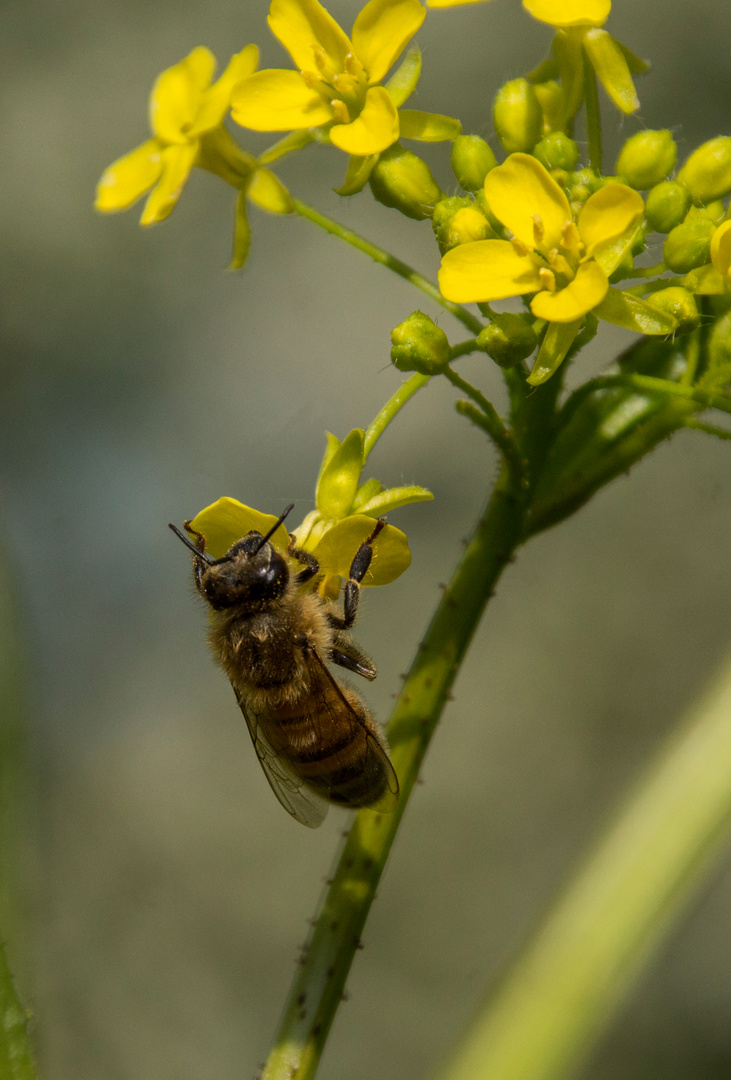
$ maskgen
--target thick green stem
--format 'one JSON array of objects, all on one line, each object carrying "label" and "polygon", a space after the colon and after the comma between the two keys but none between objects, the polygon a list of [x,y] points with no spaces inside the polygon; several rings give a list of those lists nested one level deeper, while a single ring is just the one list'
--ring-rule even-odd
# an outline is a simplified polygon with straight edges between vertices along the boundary
[{"label": "thick green stem", "polygon": [[481,321],[461,305],[446,300],[441,294],[437,286],[412,268],[383,249],[324,215],[312,207],[295,198],[293,202],[294,210],[304,218],[310,221],[359,250],[411,283],[451,313],[474,334],[479,334],[484,327]]},{"label": "thick green stem", "polygon": [[731,413],[731,396],[720,392],[710,391],[651,376],[627,373],[621,375],[600,377],[579,388],[572,397],[583,396],[595,390],[620,386],[653,393],[662,393],[692,401],[707,408],[714,408],[727,413]]},{"label": "thick green stem", "polygon": [[630,984],[708,878],[731,836],[731,668],[684,724],[620,810],[617,817],[504,978],[440,1080],[565,1080],[609,1021]]},{"label": "thick green stem", "polygon": [[516,547],[523,528],[525,496],[506,466],[501,473],[488,505],[440,601],[398,699],[388,728],[393,763],[399,776],[401,791],[397,812],[386,815],[363,810],[357,813],[289,995],[285,1014],[261,1080],[310,1080],[314,1075],[334,1016],[341,1000],[347,975],[388,855],[430,741],[473,634],[500,575]]}]

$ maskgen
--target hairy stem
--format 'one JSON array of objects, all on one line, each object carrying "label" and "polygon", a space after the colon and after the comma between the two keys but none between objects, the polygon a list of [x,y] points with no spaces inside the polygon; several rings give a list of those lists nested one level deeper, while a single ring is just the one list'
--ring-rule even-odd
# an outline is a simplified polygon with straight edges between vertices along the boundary
[{"label": "hairy stem", "polygon": [[341,225],[295,197],[293,200],[294,210],[300,215],[369,256],[377,262],[385,266],[412,284],[451,313],[474,334],[478,334],[484,327],[481,321],[461,305],[446,300],[441,294],[437,286],[405,263],[353,231]]},{"label": "hairy stem", "polygon": [[261,1080],[310,1080],[315,1074],[373,898],[392,844],[419,773],[424,756],[471,639],[498,578],[519,542],[525,509],[525,495],[508,468],[504,467],[485,511],[439,603],[400,694],[388,728],[392,760],[400,779],[401,793],[397,811],[388,815],[361,810],[356,816],[288,998],[285,1014]]},{"label": "hairy stem", "polygon": [[596,175],[601,175],[602,167],[602,155],[601,120],[596,75],[591,63],[584,52],[584,96],[586,111],[586,124],[590,166]]},{"label": "hairy stem", "polygon": [[411,397],[429,382],[429,376],[416,373],[403,383],[382,408],[365,431],[364,452],[364,462],[387,426]]}]

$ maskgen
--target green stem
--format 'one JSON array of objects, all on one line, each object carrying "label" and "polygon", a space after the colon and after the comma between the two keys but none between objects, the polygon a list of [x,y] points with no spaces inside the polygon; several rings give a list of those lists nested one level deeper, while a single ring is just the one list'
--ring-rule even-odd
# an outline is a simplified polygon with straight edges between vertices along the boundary
[{"label": "green stem", "polygon": [[723,440],[731,440],[731,430],[726,429],[694,419],[687,419],[684,426],[691,429],[701,431],[708,434],[713,435]]},{"label": "green stem", "polygon": [[646,774],[500,984],[440,1080],[561,1080],[570,1075],[607,1025],[630,984],[706,882],[731,836],[731,669],[720,684],[696,708]]},{"label": "green stem", "polygon": [[523,526],[525,497],[508,468],[504,466],[486,509],[439,603],[397,701],[388,730],[393,764],[400,778],[401,794],[397,811],[388,815],[361,810],[356,816],[288,998],[288,1004],[261,1080],[310,1080],[314,1076],[373,898],[398,827],[417,779],[424,756],[471,639],[498,578],[516,548]]},{"label": "green stem", "polygon": [[0,940],[0,1076],[5,1080],[37,1080],[31,1051],[27,1025],[27,1016],[16,994],[3,945]]},{"label": "green stem", "polygon": [[385,429],[400,410],[412,396],[429,382],[429,376],[416,373],[403,383],[379,412],[366,430],[364,445],[364,464],[375,444]]},{"label": "green stem", "polygon": [[601,175],[602,169],[602,154],[601,121],[596,75],[585,50],[583,54],[584,74],[584,95],[586,110],[586,122],[590,167],[597,175]]},{"label": "green stem", "polygon": [[359,250],[411,283],[451,313],[474,334],[478,334],[484,327],[481,321],[461,305],[446,300],[441,294],[437,286],[405,263],[353,231],[341,225],[295,197],[293,201],[294,210],[302,217],[310,221]]},{"label": "green stem", "polygon": [[287,154],[301,150],[312,142],[314,137],[307,129],[303,131],[295,131],[282,138],[262,153],[258,158],[259,164],[268,164],[281,158]]}]

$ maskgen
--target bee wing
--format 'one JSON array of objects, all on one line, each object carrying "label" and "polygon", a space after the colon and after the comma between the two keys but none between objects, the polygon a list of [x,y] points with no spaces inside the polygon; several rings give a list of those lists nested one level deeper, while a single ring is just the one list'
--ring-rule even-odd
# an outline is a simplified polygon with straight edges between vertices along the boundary
[{"label": "bee wing", "polygon": [[288,813],[301,823],[311,828],[318,828],[327,814],[329,803],[315,792],[304,786],[302,780],[272,748],[264,733],[263,727],[257,718],[256,711],[247,706],[237,691],[236,697],[247,724],[257,756],[267,779],[276,797]]},{"label": "bee wing", "polygon": [[[386,789],[377,802],[368,805],[368,809],[386,812],[392,811],[397,807],[399,792],[399,782],[385,746],[353,706],[340,684],[327,667],[324,661],[316,649],[312,648],[310,654],[313,659],[313,676],[317,671],[317,677],[313,682],[313,694],[319,698],[321,712],[330,712],[328,691],[333,690],[346,710],[352,724],[366,735],[366,755],[363,767],[366,773],[380,772],[386,779]],[[333,801],[337,801],[336,791],[333,791]],[[315,685],[318,680],[320,684],[320,689]],[[338,722],[342,723],[342,713]]]}]

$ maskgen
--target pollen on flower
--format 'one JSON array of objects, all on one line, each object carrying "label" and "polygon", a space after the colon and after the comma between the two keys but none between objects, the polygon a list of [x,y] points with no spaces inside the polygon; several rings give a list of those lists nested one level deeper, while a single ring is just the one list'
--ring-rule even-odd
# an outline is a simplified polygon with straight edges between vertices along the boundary
[{"label": "pollen on flower", "polygon": [[570,280],[574,275],[574,270],[564,255],[563,256],[555,247],[548,254],[548,260],[552,270]]},{"label": "pollen on flower", "polygon": [[530,254],[530,248],[520,240],[517,236],[513,236],[510,240],[511,245],[518,256],[524,257]]},{"label": "pollen on flower", "polygon": [[344,102],[338,99],[331,99],[331,105],[335,122],[338,124],[350,124],[350,118],[347,107]]},{"label": "pollen on flower", "polygon": [[541,267],[538,272],[539,281],[542,289],[549,292],[556,292],[556,281],[554,273],[550,270],[544,267]]},{"label": "pollen on flower", "polygon": [[573,221],[567,221],[562,227],[561,232],[562,246],[573,254],[578,256],[584,249],[577,226]]},{"label": "pollen on flower", "polygon": [[533,225],[533,234],[536,245],[538,246],[542,243],[545,233],[544,225],[541,216],[536,214],[532,215]]}]

